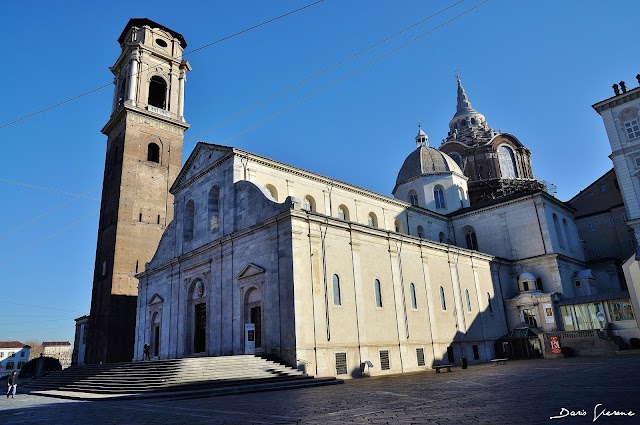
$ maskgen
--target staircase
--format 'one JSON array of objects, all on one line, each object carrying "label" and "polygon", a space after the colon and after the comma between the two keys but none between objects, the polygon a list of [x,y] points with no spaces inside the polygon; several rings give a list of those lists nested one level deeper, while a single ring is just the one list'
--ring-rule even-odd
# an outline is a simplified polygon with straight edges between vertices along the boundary
[{"label": "staircase", "polygon": [[22,380],[21,387],[31,394],[36,395],[83,400],[91,400],[125,398],[179,397],[209,395],[215,395],[336,384],[343,382],[334,378],[314,378],[294,369],[266,359],[248,355],[237,356],[206,357],[97,365],[75,366],[52,373],[46,377],[31,381]]}]

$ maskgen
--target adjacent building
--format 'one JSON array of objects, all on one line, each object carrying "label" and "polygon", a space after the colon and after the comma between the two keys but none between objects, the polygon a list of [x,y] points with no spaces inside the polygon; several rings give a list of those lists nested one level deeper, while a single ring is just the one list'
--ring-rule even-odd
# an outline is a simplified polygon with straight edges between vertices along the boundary
[{"label": "adjacent building", "polygon": [[[619,316],[625,318],[629,328],[635,319],[636,330],[640,323],[640,318],[637,313],[640,309],[639,297],[640,293],[640,266],[638,262],[639,256],[637,249],[640,239],[640,182],[639,178],[640,166],[640,87],[628,90],[625,81],[613,85],[614,96],[599,102],[593,105],[594,110],[602,117],[612,151],[610,157],[613,163],[616,178],[624,205],[624,220],[631,232],[627,240],[633,241],[628,243],[628,248],[634,247],[636,251],[627,258],[623,265],[623,269],[630,298],[628,302],[621,302],[617,304]],[[640,73],[636,77],[640,85]],[[628,333],[635,332],[628,329]]]},{"label": "adjacent building", "polygon": [[72,361],[72,356],[71,343],[67,341],[58,341],[48,342],[46,341],[42,343],[43,352],[43,356],[47,357],[51,357],[56,359],[60,362],[62,369],[64,369],[70,366]]},{"label": "adjacent building", "polygon": [[74,342],[71,363],[73,365],[82,365],[87,363],[87,348],[89,325],[89,315],[84,315],[76,319]]},{"label": "adjacent building", "polygon": [[11,373],[15,371],[19,372],[22,367],[29,359],[31,347],[18,341],[0,341],[0,375],[3,376]]}]

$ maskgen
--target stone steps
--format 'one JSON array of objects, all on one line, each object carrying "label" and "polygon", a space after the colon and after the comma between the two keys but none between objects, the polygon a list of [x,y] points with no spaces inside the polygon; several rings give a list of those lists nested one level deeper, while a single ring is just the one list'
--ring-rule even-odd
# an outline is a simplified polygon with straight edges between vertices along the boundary
[{"label": "stone steps", "polygon": [[32,394],[77,399],[89,399],[145,397],[196,394],[220,394],[330,384],[343,383],[335,378],[321,379],[310,377],[297,370],[269,360],[253,356],[242,355],[237,356],[205,357],[98,365],[77,366],[52,373],[46,377],[32,381],[23,381],[21,386]]}]

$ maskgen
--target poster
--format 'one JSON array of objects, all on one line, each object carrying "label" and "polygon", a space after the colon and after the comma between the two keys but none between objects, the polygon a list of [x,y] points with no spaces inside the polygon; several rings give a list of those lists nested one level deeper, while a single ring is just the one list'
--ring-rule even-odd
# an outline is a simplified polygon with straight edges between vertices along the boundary
[{"label": "poster", "polygon": [[552,304],[548,303],[544,303],[546,304],[543,304],[543,308],[545,317],[545,322],[548,323],[555,323]]},{"label": "poster", "polygon": [[561,349],[560,345],[559,338],[558,336],[550,336],[549,339],[552,354],[561,354]]}]

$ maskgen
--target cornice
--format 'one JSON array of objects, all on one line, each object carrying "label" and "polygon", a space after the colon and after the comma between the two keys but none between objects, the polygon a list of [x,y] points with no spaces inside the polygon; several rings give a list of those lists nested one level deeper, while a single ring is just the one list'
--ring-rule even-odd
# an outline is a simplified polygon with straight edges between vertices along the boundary
[{"label": "cornice", "polygon": [[440,219],[447,219],[444,215],[439,214],[426,209],[413,206],[409,203],[393,198],[387,197],[372,191],[318,174],[252,153],[241,150],[236,148],[232,148],[234,152],[240,156],[245,157],[256,163],[282,171],[291,174],[321,183],[353,193],[367,197],[393,205],[404,209],[431,216]]},{"label": "cornice", "polygon": [[604,111],[634,100],[640,97],[640,86],[634,89],[621,94],[612,97],[592,105],[593,109],[600,114]]},{"label": "cornice", "polygon": [[125,103],[113,114],[111,116],[106,124],[101,130],[103,134],[108,136],[115,125],[120,122],[123,116],[128,112],[132,114],[148,118],[181,128],[185,131],[190,128],[190,124],[147,111],[143,109]]}]

